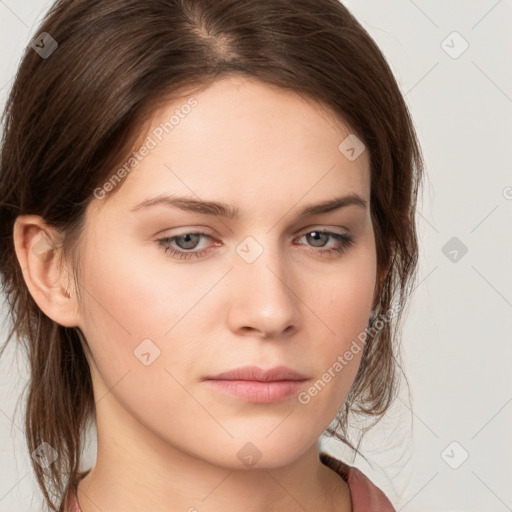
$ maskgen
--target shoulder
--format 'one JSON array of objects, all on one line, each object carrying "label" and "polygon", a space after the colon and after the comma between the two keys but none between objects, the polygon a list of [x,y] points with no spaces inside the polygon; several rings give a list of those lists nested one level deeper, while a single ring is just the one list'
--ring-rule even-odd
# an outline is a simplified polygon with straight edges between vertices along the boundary
[{"label": "shoulder", "polygon": [[357,468],[349,465],[324,452],[320,452],[320,461],[338,473],[348,484],[350,489],[352,502],[353,512],[396,512],[393,506],[381,489],[374,485],[366,475]]},{"label": "shoulder", "polygon": [[68,489],[62,501],[62,503],[59,509],[59,512],[82,512],[79,505],[77,497],[77,489],[79,481],[88,474],[90,470],[88,470],[78,474],[76,480],[68,485]]},{"label": "shoulder", "polygon": [[65,496],[59,512],[81,512],[77,499],[76,488],[73,487],[68,490]]}]

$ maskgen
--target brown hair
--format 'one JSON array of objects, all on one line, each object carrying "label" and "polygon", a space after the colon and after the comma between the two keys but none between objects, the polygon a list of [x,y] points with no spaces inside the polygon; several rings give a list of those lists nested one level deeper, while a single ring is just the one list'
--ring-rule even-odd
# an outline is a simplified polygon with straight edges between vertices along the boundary
[{"label": "brown hair", "polygon": [[371,37],[338,0],[100,0],[56,0],[36,33],[48,33],[59,44],[56,50],[44,59],[31,46],[26,49],[3,114],[4,129],[0,158],[0,260],[3,289],[8,301],[12,327],[1,354],[14,333],[23,344],[31,367],[25,416],[26,437],[30,453],[45,441],[59,454],[57,460],[46,470],[32,460],[33,468],[47,504],[57,511],[50,494],[60,501],[78,475],[87,423],[94,418],[95,406],[89,367],[84,353],[86,342],[79,328],[62,327],[43,314],[27,289],[13,246],[13,223],[18,215],[37,214],[62,235],[56,243],[71,261],[78,294],[80,265],[77,248],[86,210],[95,189],[105,183],[137,143],[143,125],[158,106],[181,92],[205,87],[223,75],[239,72],[288,89],[329,107],[366,144],[371,160],[371,213],[375,232],[379,281],[375,315],[384,315],[398,298],[401,308],[396,317],[368,336],[358,373],[334,428],[326,430],[356,451],[347,434],[350,413],[380,419],[396,396],[397,389],[398,325],[416,270],[418,253],[415,217],[417,192],[423,170],[421,152],[408,109],[387,62]]}]

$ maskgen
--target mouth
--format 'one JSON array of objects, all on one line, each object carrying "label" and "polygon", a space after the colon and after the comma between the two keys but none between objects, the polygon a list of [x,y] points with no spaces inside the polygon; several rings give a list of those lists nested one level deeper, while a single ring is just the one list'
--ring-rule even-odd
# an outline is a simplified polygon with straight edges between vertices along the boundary
[{"label": "mouth", "polygon": [[225,372],[212,376],[207,377],[204,381],[215,390],[253,403],[274,403],[282,401],[297,393],[308,379],[306,376],[288,367],[280,366],[265,370],[259,368],[254,366],[247,366]]}]

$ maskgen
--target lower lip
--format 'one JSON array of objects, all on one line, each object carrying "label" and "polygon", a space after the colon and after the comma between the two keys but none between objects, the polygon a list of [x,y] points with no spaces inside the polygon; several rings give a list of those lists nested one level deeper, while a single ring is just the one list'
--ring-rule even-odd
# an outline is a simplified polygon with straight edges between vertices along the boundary
[{"label": "lower lip", "polygon": [[207,382],[218,390],[245,400],[256,403],[273,403],[281,401],[297,393],[303,385],[305,381],[277,381],[267,382],[240,380],[216,380],[208,379]]}]

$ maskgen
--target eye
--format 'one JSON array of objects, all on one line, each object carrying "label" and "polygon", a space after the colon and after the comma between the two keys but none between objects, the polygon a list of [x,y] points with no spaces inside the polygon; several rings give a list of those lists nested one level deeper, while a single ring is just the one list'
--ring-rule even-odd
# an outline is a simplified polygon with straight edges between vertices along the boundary
[{"label": "eye", "polygon": [[[207,249],[201,251],[189,252],[191,249],[195,249],[200,238],[212,238],[208,234],[200,232],[193,232],[169,237],[159,239],[158,241],[166,253],[170,253],[171,256],[180,259],[198,258],[204,255],[209,250]],[[172,245],[173,241],[178,246],[178,250],[174,249]]]},{"label": "eye", "polygon": [[[211,249],[208,247],[202,250],[197,251],[197,246],[201,239],[212,239],[211,235],[201,232],[190,232],[175,236],[162,238],[157,240],[165,253],[169,253],[171,257],[179,259],[194,259],[201,258]],[[306,237],[308,243],[312,243],[313,249],[309,249],[314,253],[319,253],[323,255],[343,254],[350,246],[354,244],[355,238],[353,234],[345,234],[324,230],[314,230],[300,236],[298,239]],[[331,246],[327,246],[326,242],[331,238],[336,242]],[[326,246],[330,248],[318,250],[313,248],[321,248]]]},{"label": "eye", "polygon": [[335,244],[329,248],[320,251],[314,250],[313,252],[322,254],[323,255],[343,254],[350,246],[354,244],[355,238],[353,234],[345,234],[323,230],[314,230],[302,235],[300,238],[306,237],[307,241],[313,243],[313,247],[326,247],[325,240],[330,238],[335,240]]}]

